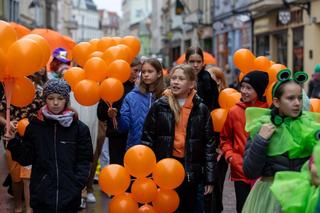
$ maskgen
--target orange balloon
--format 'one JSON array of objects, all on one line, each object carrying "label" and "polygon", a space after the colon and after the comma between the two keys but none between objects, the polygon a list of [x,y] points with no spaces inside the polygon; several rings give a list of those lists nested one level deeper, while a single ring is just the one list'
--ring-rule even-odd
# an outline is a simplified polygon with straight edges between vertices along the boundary
[{"label": "orange balloon", "polygon": [[172,158],[167,158],[160,160],[156,165],[154,170],[152,174],[153,179],[156,184],[162,188],[173,189],[179,186],[183,181],[185,177],[185,171],[183,165],[178,161]]},{"label": "orange balloon", "polygon": [[115,45],[121,44],[122,40],[122,38],[120,37],[112,37],[112,40],[115,40],[113,41],[117,44]]},{"label": "orange balloon", "polygon": [[100,86],[100,95],[103,100],[107,103],[113,103],[119,100],[120,100],[124,93],[124,88],[122,84],[118,79],[112,78],[108,78],[103,81],[102,82]]},{"label": "orange balloon", "polygon": [[233,56],[233,61],[236,67],[240,69],[242,72],[246,73],[253,68],[255,57],[251,51],[247,49],[240,49],[236,51]]},{"label": "orange balloon", "polygon": [[111,47],[110,47],[103,53],[102,58],[107,64],[107,65],[111,64],[114,60],[120,59],[124,60],[128,62],[130,59],[129,53],[125,51],[126,50],[122,48],[117,46],[113,46]]},{"label": "orange balloon", "polygon": [[216,109],[211,112],[211,116],[213,124],[214,130],[216,132],[220,132],[222,129],[224,125],[225,121],[227,117],[228,111],[227,109],[219,108],[217,109]]},{"label": "orange balloon", "polygon": [[311,98],[310,101],[310,111],[313,112],[318,112],[319,114],[320,110],[320,99],[315,98]]},{"label": "orange balloon", "polygon": [[4,21],[0,20],[0,49],[2,49],[6,54],[6,52],[9,48],[17,39],[17,34],[13,27],[8,23]]},{"label": "orange balloon", "polygon": [[131,48],[128,46],[124,44],[120,44],[116,46],[119,47],[124,50],[124,53],[125,51],[128,55],[128,61],[126,61],[130,64],[131,64],[135,56],[134,55]]},{"label": "orange balloon", "polygon": [[119,80],[123,83],[127,81],[130,77],[131,73],[131,68],[128,62],[127,62],[123,60],[117,59],[119,60],[115,60],[110,64],[109,65],[107,69],[107,76],[110,77],[115,78]]},{"label": "orange balloon", "polygon": [[223,89],[219,94],[218,101],[221,108],[223,108],[228,109],[228,105],[226,100],[227,100],[229,95],[234,93],[238,93],[238,91],[232,88],[225,88],[227,89]]},{"label": "orange balloon", "polygon": [[273,102],[272,99],[273,99],[272,96],[272,89],[274,85],[276,82],[271,82],[273,83],[269,83],[266,90],[265,94],[267,102],[269,107],[271,106]]},{"label": "orange balloon", "polygon": [[13,85],[12,91],[11,104],[17,107],[24,107],[30,104],[33,100],[35,96],[35,88],[32,82],[32,81],[25,77],[21,77],[23,78],[16,78]]},{"label": "orange balloon", "polygon": [[123,193],[126,191],[130,184],[130,177],[128,173],[124,167],[117,164],[110,164],[102,169],[99,176],[99,181],[98,181],[102,191],[107,194],[110,195],[118,195]]},{"label": "orange balloon", "polygon": [[116,43],[112,38],[108,37],[104,37],[102,38],[101,38],[97,45],[97,50],[103,52],[109,48],[109,47],[117,45]]},{"label": "orange balloon", "polygon": [[77,83],[85,79],[85,72],[82,68],[78,67],[72,67],[68,69],[68,70],[64,72],[63,77],[66,80],[73,90]]},{"label": "orange balloon", "polygon": [[157,212],[162,213],[171,213],[175,211],[178,208],[179,204],[179,198],[178,194],[174,190],[161,188],[159,189],[158,190],[158,194],[155,201],[152,202],[154,208]]},{"label": "orange balloon", "polygon": [[96,51],[92,52],[89,56],[89,58],[96,57],[102,58],[103,52],[99,51]]},{"label": "orange balloon", "polygon": [[277,81],[277,76],[278,72],[286,68],[287,67],[281,64],[273,64],[267,71],[269,78],[269,83],[272,83]]},{"label": "orange balloon", "polygon": [[84,68],[86,76],[87,79],[97,81],[95,82],[100,82],[104,80],[107,76],[108,75],[107,68],[108,68],[104,60],[98,57],[94,57],[92,58],[88,59],[84,66]]},{"label": "orange balloon", "polygon": [[134,199],[136,201],[140,203],[148,203],[154,200],[156,200],[155,199],[157,195],[157,187],[153,180],[143,177],[144,178],[139,178],[134,181],[131,187],[131,190],[132,196]]},{"label": "orange balloon", "polygon": [[83,67],[85,63],[89,57],[91,53],[95,51],[95,50],[92,44],[88,42],[81,42],[75,46],[72,50],[72,52],[73,60],[79,65]]},{"label": "orange balloon", "polygon": [[126,45],[132,49],[133,55],[134,56],[138,55],[138,54],[140,51],[141,45],[139,39],[133,36],[127,36],[123,37],[123,38],[121,42],[121,44],[125,44]]},{"label": "orange balloon", "polygon": [[89,42],[92,46],[95,52],[96,51],[98,50],[98,44],[100,40],[98,39],[91,39]]},{"label": "orange balloon", "polygon": [[19,121],[17,124],[17,130],[20,136],[24,136],[26,128],[29,124],[29,122],[28,118],[24,118],[20,120]]},{"label": "orange balloon", "polygon": [[268,69],[271,65],[270,61],[267,57],[263,56],[258,56],[260,57],[255,58],[253,68],[253,70],[265,71],[269,70]]},{"label": "orange balloon", "polygon": [[139,208],[137,202],[133,200],[133,199],[130,194],[126,193],[127,194],[123,194],[115,196],[109,203],[109,213],[137,213]]},{"label": "orange balloon", "polygon": [[18,40],[12,44],[8,50],[6,55],[7,57],[7,63],[10,74],[13,77],[18,77],[27,76],[32,74],[37,71],[42,67],[44,59],[43,58],[43,53],[41,48],[37,42],[28,38],[23,38],[19,40]]},{"label": "orange balloon", "polygon": [[151,206],[147,204],[146,204],[142,206],[141,206],[138,211],[138,213],[157,213],[157,211]]},{"label": "orange balloon", "polygon": [[86,106],[90,106],[96,104],[100,99],[100,91],[98,83],[92,80],[84,79],[86,80],[81,80],[81,81],[77,83],[74,89],[74,94],[75,98],[79,104]]},{"label": "orange balloon", "polygon": [[50,58],[50,54],[51,52],[50,47],[48,41],[41,36],[36,34],[29,34],[25,36],[22,38],[27,38],[33,40],[38,43],[42,51],[43,57],[42,67],[46,66]]},{"label": "orange balloon", "polygon": [[227,99],[225,101],[226,106],[225,109],[229,109],[234,106],[240,101],[241,97],[241,93],[237,92],[235,93],[229,94],[227,95]]},{"label": "orange balloon", "polygon": [[3,78],[5,74],[6,61],[6,57],[2,49],[0,49],[0,74],[1,78]]},{"label": "orange balloon", "polygon": [[124,165],[129,174],[135,177],[145,177],[150,174],[155,167],[156,163],[156,157],[152,149],[146,146],[142,145],[135,145],[127,150],[124,157]]}]

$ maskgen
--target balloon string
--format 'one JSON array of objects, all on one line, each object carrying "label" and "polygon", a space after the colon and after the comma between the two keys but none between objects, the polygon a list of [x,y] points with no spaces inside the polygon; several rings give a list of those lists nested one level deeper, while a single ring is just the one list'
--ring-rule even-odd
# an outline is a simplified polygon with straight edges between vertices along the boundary
[{"label": "balloon string", "polygon": [[10,128],[10,108],[11,104],[12,92],[14,80],[13,78],[8,78],[4,79],[4,90],[6,98],[6,134],[9,134]]},{"label": "balloon string", "polygon": [[[117,120],[115,115],[113,118],[112,116],[113,127],[114,129],[118,129],[118,125]],[[107,102],[108,107],[112,109],[112,103],[111,102]]]}]

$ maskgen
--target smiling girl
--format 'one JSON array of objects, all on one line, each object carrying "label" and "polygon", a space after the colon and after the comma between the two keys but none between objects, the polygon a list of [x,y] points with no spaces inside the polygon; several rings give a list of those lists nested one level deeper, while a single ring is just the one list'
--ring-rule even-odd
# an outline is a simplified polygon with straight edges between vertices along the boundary
[{"label": "smiling girl", "polygon": [[185,169],[186,174],[184,182],[177,189],[180,199],[179,212],[203,212],[196,207],[196,202],[198,185],[204,181],[205,187],[204,194],[210,194],[213,189],[214,166],[215,162],[213,155],[214,138],[212,124],[208,109],[201,101],[194,89],[196,80],[196,76],[191,66],[187,65],[178,65],[172,69],[170,80],[170,88],[164,92],[164,96],[154,103],[147,116],[144,126],[142,138],[142,144],[149,146],[154,150],[158,160],[165,158],[174,158],[181,162]]}]

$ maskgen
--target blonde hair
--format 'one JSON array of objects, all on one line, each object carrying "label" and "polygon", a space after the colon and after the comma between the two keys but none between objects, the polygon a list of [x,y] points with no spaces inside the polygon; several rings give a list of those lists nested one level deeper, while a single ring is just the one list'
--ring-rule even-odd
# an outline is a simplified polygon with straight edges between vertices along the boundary
[{"label": "blonde hair", "polygon": [[[188,64],[181,64],[181,65],[174,66],[170,72],[170,80],[175,71],[179,69],[183,70],[184,75],[186,76],[187,80],[191,81],[195,83],[196,81],[196,75],[193,69],[193,67]],[[167,95],[168,99],[168,102],[171,110],[173,111],[176,123],[178,123],[180,119],[180,114],[181,108],[176,98],[171,92],[171,89],[169,95]]]},{"label": "blonde hair", "polygon": [[208,68],[209,73],[215,76],[217,80],[220,80],[220,84],[218,89],[219,89],[219,91],[223,90],[223,89],[227,88],[227,86],[223,70],[216,66],[211,66],[213,67]]},{"label": "blonde hair", "polygon": [[[151,58],[144,60],[141,66],[141,71],[144,64],[149,64],[153,67],[154,67],[158,75],[159,73],[160,75],[160,76],[153,84],[154,88],[153,93],[154,93],[156,98],[160,98],[164,89],[162,66],[160,62],[156,59],[154,58]],[[145,94],[145,93],[149,92],[149,90],[148,85],[145,84],[142,79],[142,73],[140,76],[140,83],[139,88],[141,93]]]}]

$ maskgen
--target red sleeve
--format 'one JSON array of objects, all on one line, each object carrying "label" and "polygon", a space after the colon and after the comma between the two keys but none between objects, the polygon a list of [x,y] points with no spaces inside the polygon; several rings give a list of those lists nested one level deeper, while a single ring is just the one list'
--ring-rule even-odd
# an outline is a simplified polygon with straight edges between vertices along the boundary
[{"label": "red sleeve", "polygon": [[229,111],[224,125],[221,131],[220,136],[220,148],[222,151],[224,155],[226,160],[228,160],[228,158],[232,156],[233,152],[233,140],[234,136],[233,127],[233,120],[232,111]]}]

